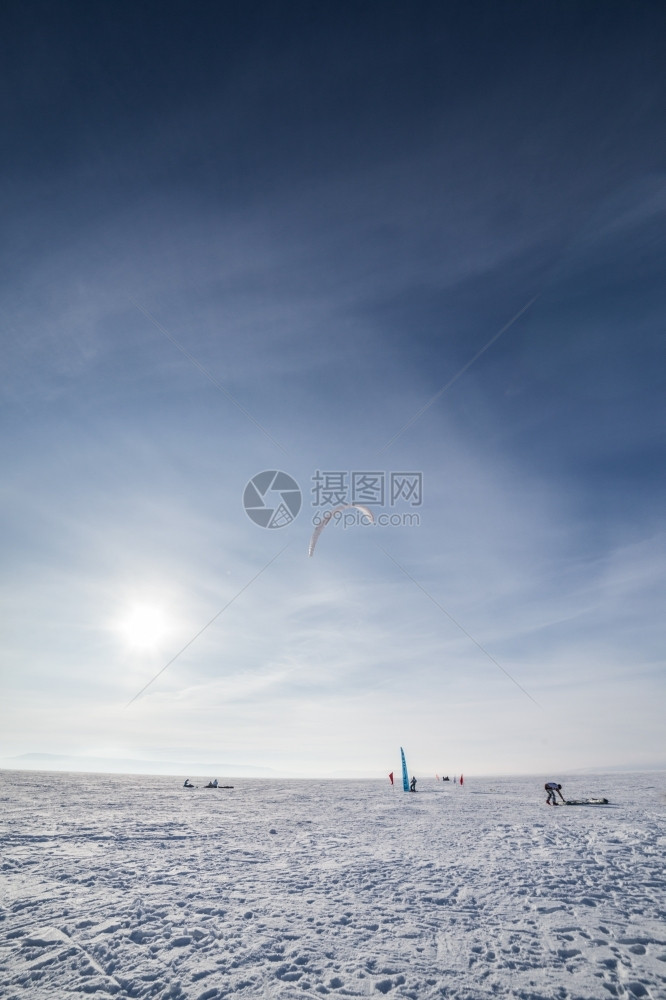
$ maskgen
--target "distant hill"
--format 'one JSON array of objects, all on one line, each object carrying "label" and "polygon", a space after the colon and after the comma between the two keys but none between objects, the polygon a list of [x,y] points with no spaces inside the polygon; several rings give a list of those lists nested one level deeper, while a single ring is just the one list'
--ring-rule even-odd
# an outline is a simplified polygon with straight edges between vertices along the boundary
[{"label": "distant hill", "polygon": [[28,753],[0,759],[0,767],[7,769],[26,770],[140,774],[236,776],[273,777],[277,778],[279,774],[274,769],[228,762],[172,761],[161,761],[130,758],[110,758],[41,753]]}]

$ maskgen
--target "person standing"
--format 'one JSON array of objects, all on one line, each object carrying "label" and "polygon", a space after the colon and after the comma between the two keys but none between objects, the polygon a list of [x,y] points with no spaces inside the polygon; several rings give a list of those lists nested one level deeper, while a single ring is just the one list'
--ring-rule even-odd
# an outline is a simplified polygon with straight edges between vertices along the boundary
[{"label": "person standing", "polygon": [[556,797],[556,793],[559,794],[561,800],[564,804],[565,800],[561,792],[562,786],[555,782],[547,782],[544,787],[547,792],[547,796],[546,803],[552,805],[558,805]]}]

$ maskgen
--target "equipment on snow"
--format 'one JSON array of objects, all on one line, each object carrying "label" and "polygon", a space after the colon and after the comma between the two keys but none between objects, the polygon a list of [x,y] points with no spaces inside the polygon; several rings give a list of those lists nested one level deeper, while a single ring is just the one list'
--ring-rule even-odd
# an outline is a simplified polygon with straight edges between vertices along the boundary
[{"label": "equipment on snow", "polygon": [[409,790],[409,781],[407,768],[405,756],[403,748],[401,746],[400,750],[401,756],[402,772],[403,790],[408,793]]},{"label": "equipment on snow", "polygon": [[606,798],[597,798],[593,799],[569,800],[565,800],[564,805],[594,805],[609,804],[609,800]]}]

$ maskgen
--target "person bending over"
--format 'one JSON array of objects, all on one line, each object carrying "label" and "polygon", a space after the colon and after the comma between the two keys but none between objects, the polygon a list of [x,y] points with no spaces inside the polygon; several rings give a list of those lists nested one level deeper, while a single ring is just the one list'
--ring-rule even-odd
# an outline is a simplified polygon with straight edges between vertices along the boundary
[{"label": "person bending over", "polygon": [[547,798],[546,800],[547,804],[558,805],[556,794],[559,794],[561,800],[564,804],[565,800],[561,792],[562,786],[555,782],[547,782],[544,787],[547,792]]}]

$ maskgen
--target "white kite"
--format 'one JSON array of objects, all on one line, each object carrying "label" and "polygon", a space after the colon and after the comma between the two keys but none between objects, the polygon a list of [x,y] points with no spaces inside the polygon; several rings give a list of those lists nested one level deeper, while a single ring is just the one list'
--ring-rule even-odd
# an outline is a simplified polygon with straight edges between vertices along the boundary
[{"label": "white kite", "polygon": [[344,504],[325,512],[320,523],[316,527],[310,540],[308,553],[310,557],[313,555],[318,538],[321,533],[326,526],[335,515],[344,510],[351,508],[355,508],[359,510],[368,518],[371,523],[374,523],[374,517],[370,509],[359,504]]}]

